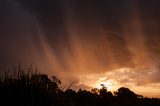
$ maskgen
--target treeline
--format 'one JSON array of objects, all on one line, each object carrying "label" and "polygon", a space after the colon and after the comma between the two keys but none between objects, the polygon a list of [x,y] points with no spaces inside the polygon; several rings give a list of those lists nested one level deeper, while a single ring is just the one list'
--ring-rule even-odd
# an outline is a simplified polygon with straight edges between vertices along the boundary
[{"label": "treeline", "polygon": [[3,74],[1,74],[0,79],[0,106],[160,106],[160,99],[156,98],[146,98],[140,95],[138,95],[131,91],[127,88],[122,87],[120,88],[115,92],[114,93],[107,91],[107,89],[104,85],[100,90],[95,88],[90,91],[84,90],[79,89],[77,92],[71,89],[68,89],[64,91],[59,88],[60,83],[62,82],[60,80],[53,76],[52,78],[48,78],[48,76],[44,74],[30,74],[30,68],[29,71],[25,72],[23,70],[19,69],[17,73],[16,73],[15,69],[14,71],[11,75],[7,73]]}]

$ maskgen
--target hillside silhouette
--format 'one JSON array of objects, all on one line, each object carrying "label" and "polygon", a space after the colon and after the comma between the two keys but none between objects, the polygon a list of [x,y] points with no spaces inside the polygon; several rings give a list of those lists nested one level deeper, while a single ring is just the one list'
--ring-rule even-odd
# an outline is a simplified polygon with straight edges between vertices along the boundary
[{"label": "hillside silhouette", "polygon": [[0,106],[160,106],[160,99],[158,98],[148,98],[144,97],[141,95],[136,94],[128,88],[122,87],[113,93],[107,90],[107,88],[103,84],[101,89],[94,88],[90,91],[79,89],[77,92],[71,89],[63,90],[61,90],[59,86],[62,83],[59,79],[54,76],[50,78],[45,74],[41,74],[33,73],[31,71],[32,69],[30,68],[26,71],[20,68],[17,70],[14,69],[14,72],[11,74],[7,73],[1,74],[0,79]]}]

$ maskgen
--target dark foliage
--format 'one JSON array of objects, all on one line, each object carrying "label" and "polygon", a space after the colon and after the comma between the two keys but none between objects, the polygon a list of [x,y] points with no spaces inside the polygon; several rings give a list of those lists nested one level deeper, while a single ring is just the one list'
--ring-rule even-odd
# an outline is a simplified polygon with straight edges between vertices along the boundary
[{"label": "dark foliage", "polygon": [[102,89],[99,90],[95,88],[90,91],[82,90],[81,89],[77,92],[71,89],[67,89],[66,91],[60,90],[58,86],[61,82],[60,80],[53,76],[50,80],[47,75],[43,74],[30,74],[30,71],[26,72],[22,71],[24,70],[19,69],[18,73],[11,75],[7,74],[1,75],[0,80],[0,105],[3,106],[160,106],[160,99],[156,98],[144,98],[143,96],[135,94],[135,93],[131,91],[127,88],[122,87],[120,88],[113,94],[111,92],[107,91],[107,88],[103,86]]}]

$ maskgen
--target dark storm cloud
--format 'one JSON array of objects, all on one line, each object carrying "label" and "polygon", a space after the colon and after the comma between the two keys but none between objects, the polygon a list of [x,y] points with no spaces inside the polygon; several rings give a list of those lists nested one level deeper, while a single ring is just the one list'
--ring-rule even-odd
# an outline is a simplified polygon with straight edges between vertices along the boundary
[{"label": "dark storm cloud", "polygon": [[[67,12],[72,9],[72,17],[69,18],[74,18],[74,19],[80,28],[87,27],[91,27],[89,28],[85,28],[82,30],[88,30],[93,31],[94,27],[96,29],[98,28],[96,27],[109,28],[112,30],[119,30],[120,25],[124,23],[123,22],[127,20],[130,15],[131,10],[133,6],[133,4],[129,2],[132,0],[117,1],[119,0],[99,0],[101,1],[93,0],[45,0],[19,0],[19,1],[22,5],[22,7],[28,10],[32,13],[36,15],[37,18],[40,22],[46,31],[46,33],[56,32],[59,33],[63,33],[58,35],[62,36],[62,34],[68,34],[63,32],[65,32],[65,19],[67,16]],[[53,35],[49,35],[50,38]]]},{"label": "dark storm cloud", "polygon": [[[62,46],[63,44],[63,48],[67,48],[68,51],[70,51],[69,38],[68,32],[66,26],[66,12],[67,10],[65,2],[62,0],[26,0],[18,0],[21,5],[21,8],[26,10],[28,11],[36,17],[36,20],[41,28],[40,30],[44,33],[44,37],[47,41],[47,42],[52,49],[52,50],[57,57],[58,55],[59,61],[61,61],[62,66],[65,66],[63,58],[63,56],[62,56],[64,51],[61,51]],[[41,42],[39,42],[40,44],[38,45],[41,45]],[[38,43],[38,41],[35,42]]]},{"label": "dark storm cloud", "polygon": [[1,60],[0,69],[8,68],[8,64],[9,65],[17,64],[19,61],[24,60],[24,63],[29,63],[29,61],[31,62],[32,60],[28,60],[34,55],[32,46],[33,44],[31,43],[33,37],[31,33],[34,32],[35,28],[34,27],[34,18],[26,11],[20,9],[20,7],[19,3],[12,0],[1,0],[0,13],[1,13],[0,22],[1,23],[0,26],[0,58]]},{"label": "dark storm cloud", "polygon": [[[154,14],[149,17],[153,16],[154,18],[157,17],[158,7],[158,3],[160,3],[156,0],[150,1],[145,1],[141,0],[137,2],[135,2],[132,0],[125,0],[121,1],[117,0],[99,0],[101,1],[95,0],[67,0],[69,1],[61,0],[7,0],[2,0],[1,7],[2,15],[1,19],[4,24],[2,25],[8,25],[7,27],[11,25],[18,27],[20,27],[19,26],[15,24],[22,23],[13,20],[19,18],[19,12],[23,12],[26,11],[35,16],[37,21],[39,22],[42,27],[44,32],[45,32],[45,36],[51,45],[54,41],[54,45],[60,45],[60,41],[68,43],[69,42],[68,37],[69,36],[65,23],[65,19],[67,16],[67,11],[72,10],[72,12],[73,16],[69,18],[74,18],[75,22],[77,25],[78,30],[81,30],[78,32],[83,32],[82,34],[78,34],[84,39],[93,39],[93,41],[97,39],[97,37],[101,37],[102,36],[97,34],[99,34],[97,29],[99,28],[100,30],[104,29],[106,32],[106,29],[110,31],[117,32],[121,34],[121,36],[117,35],[110,34],[108,39],[112,38],[114,39],[109,42],[114,42],[110,44],[114,45],[117,43],[114,43],[118,41],[117,46],[113,47],[117,49],[121,48],[120,52],[124,54],[130,55],[128,50],[127,52],[127,45],[125,40],[123,37],[123,35],[121,27],[126,24],[128,24],[128,22],[132,17],[132,12],[136,3],[137,3],[139,7],[138,7],[142,12],[144,16],[140,16],[142,17],[142,20],[145,15],[149,16],[150,14]],[[17,6],[19,10],[15,12],[13,12]],[[3,26],[4,31],[5,30],[9,30],[8,29]],[[53,49],[58,47],[60,46],[53,46]],[[11,27],[10,30],[16,30]],[[155,48],[151,45],[151,49]],[[5,15],[10,13],[10,16]],[[124,56],[117,56],[120,57],[124,58]],[[129,59],[130,58],[126,58],[124,61]],[[27,17],[26,20],[22,20],[27,22]],[[123,46],[119,47],[119,44]],[[144,18],[146,19],[147,22],[147,17]],[[153,51],[158,51],[154,49]],[[147,29],[151,29],[150,27]],[[154,32],[156,31],[152,31],[150,32]],[[151,42],[150,40],[147,42]],[[95,45],[97,44],[95,41]],[[22,22],[25,24],[27,23]],[[28,15],[23,15],[26,16]],[[159,35],[154,35],[157,36]]]},{"label": "dark storm cloud", "polygon": [[159,5],[160,7],[160,1],[158,0],[154,0],[152,1],[148,0],[144,1],[146,0],[140,0],[139,3],[140,13],[139,11],[140,15],[141,21],[143,24],[142,23],[143,32],[145,36],[146,44],[148,51],[149,54],[148,54],[151,59],[152,57],[151,61],[155,61],[154,62],[155,65],[160,64],[160,48],[159,50],[160,42],[160,33],[159,29],[160,25],[160,10]]},{"label": "dark storm cloud", "polygon": [[[121,36],[114,34],[100,34],[98,30],[102,30],[106,31],[106,29],[110,31],[115,32],[122,33],[121,28],[131,16],[130,15],[131,10],[132,12],[133,5],[131,1],[132,0],[117,1],[119,0],[103,0],[99,1],[95,0],[67,0],[69,1],[61,0],[24,0],[22,1],[20,0],[22,10],[23,9],[25,9],[29,11],[36,16],[36,18],[42,27],[44,32],[45,32],[45,36],[51,46],[55,52],[59,55],[64,51],[62,51],[58,50],[63,41],[65,47],[69,49],[70,49],[69,40],[68,38],[69,34],[66,27],[67,26],[65,21],[67,17],[67,13],[72,12],[69,14],[73,14],[68,18],[71,18],[72,23],[76,24],[76,29],[80,33],[76,34],[85,41],[91,40],[92,47],[96,52],[97,48],[96,47],[99,42],[95,41],[98,39],[96,38],[101,39],[104,35],[106,39],[104,42],[108,42],[107,40],[111,39],[110,43],[113,48],[115,48],[111,50],[112,55],[113,54],[111,58],[115,57],[115,61],[120,64],[120,61],[123,61],[122,65],[128,64],[127,60],[128,61],[131,60],[131,56],[128,50],[127,49],[127,44],[124,38],[123,39],[123,34],[121,34]],[[103,51],[107,53],[109,51],[105,51],[103,50],[98,53],[100,56]],[[111,61],[109,59],[109,57],[107,57],[107,61]],[[127,56],[122,55],[127,53]],[[111,64],[113,62],[109,62],[108,64],[110,63]],[[102,45],[100,46],[104,46],[106,45]],[[118,52],[114,52],[117,51],[118,49]],[[102,55],[101,58],[103,58]],[[63,56],[58,56],[61,57]]]}]

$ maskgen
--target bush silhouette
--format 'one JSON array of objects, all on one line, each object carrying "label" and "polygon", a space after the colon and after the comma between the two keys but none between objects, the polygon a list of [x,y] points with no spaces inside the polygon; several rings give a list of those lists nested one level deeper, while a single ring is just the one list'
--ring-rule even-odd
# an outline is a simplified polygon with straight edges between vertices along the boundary
[{"label": "bush silhouette", "polygon": [[119,88],[113,95],[112,92],[108,91],[106,87],[102,85],[101,89],[94,88],[90,91],[79,89],[77,92],[71,89],[68,89],[64,91],[59,88],[59,86],[61,82],[58,78],[54,76],[50,78],[45,74],[39,74],[33,73],[31,75],[30,69],[27,71],[25,71],[20,68],[19,68],[17,73],[13,73],[12,75],[8,74],[4,74],[0,76],[0,105],[3,106],[160,106],[160,99],[156,98],[144,98],[143,96],[135,94],[134,92],[127,88],[123,87]]}]

